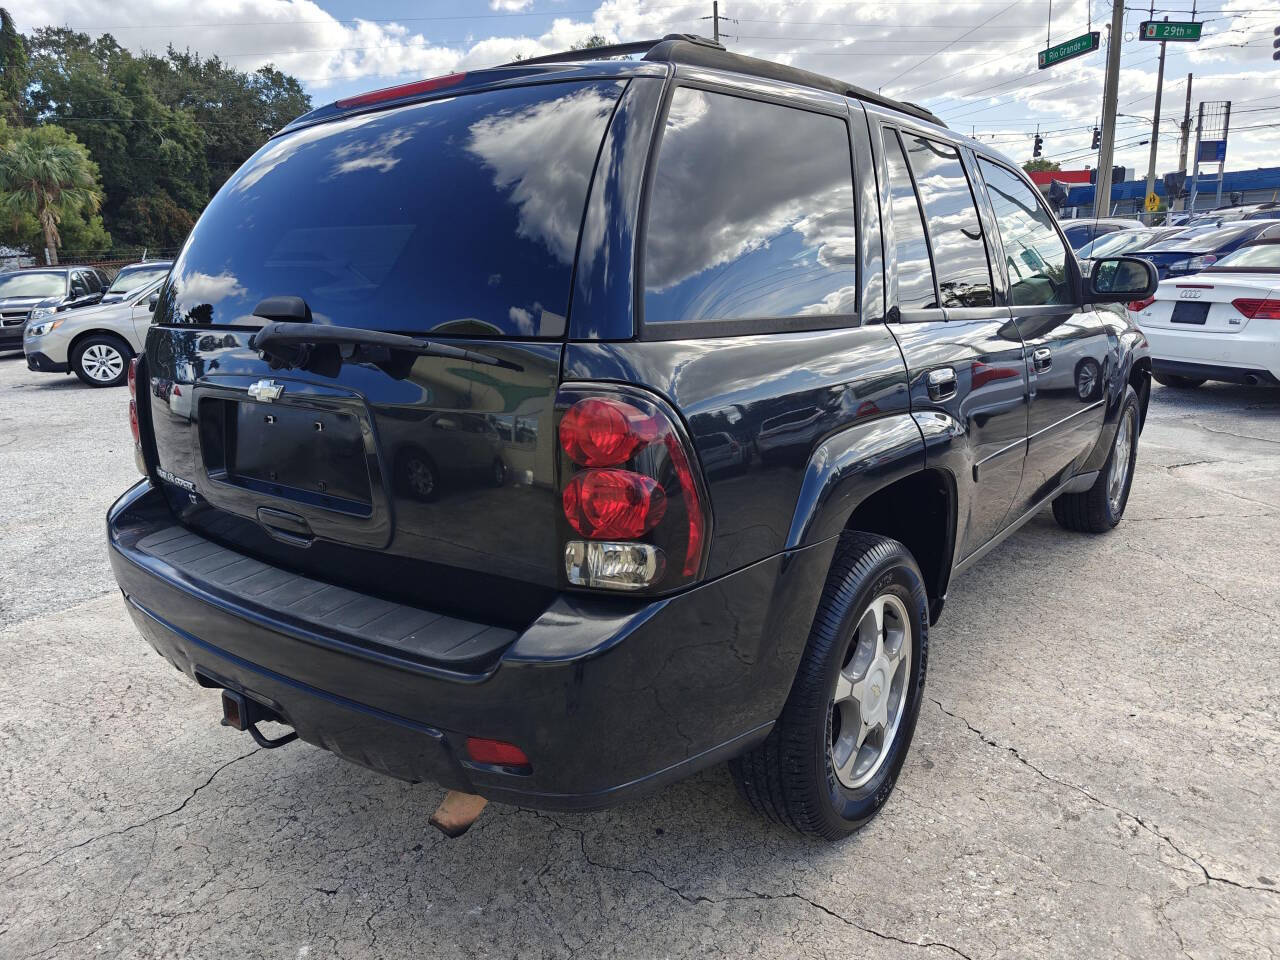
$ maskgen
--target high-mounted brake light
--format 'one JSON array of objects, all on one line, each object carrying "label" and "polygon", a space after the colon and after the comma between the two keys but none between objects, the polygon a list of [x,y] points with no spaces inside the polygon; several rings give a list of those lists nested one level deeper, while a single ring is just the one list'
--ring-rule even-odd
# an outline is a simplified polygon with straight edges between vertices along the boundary
[{"label": "high-mounted brake light", "polygon": [[566,578],[571,585],[616,590],[670,590],[695,580],[701,572],[708,524],[705,496],[692,454],[672,415],[659,399],[629,388],[562,389],[556,405],[564,411],[558,426],[561,451],[561,498],[567,533],[564,551]]},{"label": "high-mounted brake light", "polygon": [[395,86],[384,88],[337,101],[334,105],[341,109],[364,106],[414,96],[457,85],[466,77],[465,71]]},{"label": "high-mounted brake light", "polygon": [[1232,305],[1242,314],[1251,319],[1280,319],[1280,299],[1269,298],[1239,298],[1232,301]]}]

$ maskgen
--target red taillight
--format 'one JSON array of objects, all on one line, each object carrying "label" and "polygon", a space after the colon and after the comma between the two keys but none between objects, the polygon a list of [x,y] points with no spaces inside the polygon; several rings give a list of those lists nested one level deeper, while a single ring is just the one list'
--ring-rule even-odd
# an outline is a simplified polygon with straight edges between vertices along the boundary
[{"label": "red taillight", "polygon": [[1232,305],[1242,314],[1251,319],[1280,319],[1280,299],[1270,298],[1239,298],[1232,301]]},{"label": "red taillight", "polygon": [[652,529],[662,520],[666,510],[666,493],[655,479],[632,471],[617,469],[591,469],[575,474],[565,488],[562,499],[566,517],[577,532],[591,539],[635,539]]},{"label": "red taillight", "polygon": [[140,357],[135,355],[129,362],[127,378],[129,393],[131,398],[136,398],[137,389],[137,373]]},{"label": "red taillight", "polygon": [[557,403],[565,410],[559,424],[559,442],[564,455],[561,462],[562,504],[567,526],[565,565],[567,579],[572,585],[621,590],[672,589],[697,578],[701,570],[709,520],[697,465],[672,415],[659,399],[631,389],[563,389]]},{"label": "red taillight", "polygon": [[467,752],[472,761],[483,764],[517,767],[526,767],[531,765],[527,756],[519,747],[507,742],[486,738],[468,737],[466,741]]},{"label": "red taillight", "polygon": [[614,466],[625,462],[640,448],[657,436],[657,424],[634,406],[619,399],[591,397],[578,402],[565,415],[560,424],[560,442],[563,449],[576,464],[589,467]]},{"label": "red taillight", "polygon": [[141,447],[141,442],[138,415],[136,399],[131,398],[129,401],[129,418],[131,431],[135,447]]},{"label": "red taillight", "polygon": [[1137,312],[1144,310],[1155,301],[1155,297],[1151,296],[1143,299],[1128,302],[1127,307],[1130,311]]},{"label": "red taillight", "polygon": [[459,84],[466,76],[465,72],[461,72],[385,88],[337,101],[334,106],[343,109],[368,105],[430,92]]}]

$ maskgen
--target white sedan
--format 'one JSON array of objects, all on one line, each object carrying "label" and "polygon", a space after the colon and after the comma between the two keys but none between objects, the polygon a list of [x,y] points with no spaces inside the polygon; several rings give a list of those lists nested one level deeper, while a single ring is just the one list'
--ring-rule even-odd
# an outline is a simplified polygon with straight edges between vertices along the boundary
[{"label": "white sedan", "polygon": [[1166,279],[1160,283],[1153,298],[1128,304],[1132,316],[1148,339],[1154,379],[1167,386],[1191,388],[1210,380],[1249,384],[1280,385],[1280,228],[1273,228],[1251,243],[1231,253],[1200,273]]}]

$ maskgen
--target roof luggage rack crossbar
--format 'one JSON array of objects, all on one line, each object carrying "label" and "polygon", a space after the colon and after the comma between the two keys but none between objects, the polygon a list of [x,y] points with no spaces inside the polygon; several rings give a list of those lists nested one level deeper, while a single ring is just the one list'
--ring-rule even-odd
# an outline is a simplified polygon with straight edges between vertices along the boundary
[{"label": "roof luggage rack crossbar", "polygon": [[691,34],[671,34],[658,39],[565,51],[514,62],[512,65],[586,61],[641,54],[645,60],[717,68],[822,90],[892,109],[944,127],[945,123],[928,109],[913,103],[894,99],[825,75],[757,58],[729,52],[718,42]]}]

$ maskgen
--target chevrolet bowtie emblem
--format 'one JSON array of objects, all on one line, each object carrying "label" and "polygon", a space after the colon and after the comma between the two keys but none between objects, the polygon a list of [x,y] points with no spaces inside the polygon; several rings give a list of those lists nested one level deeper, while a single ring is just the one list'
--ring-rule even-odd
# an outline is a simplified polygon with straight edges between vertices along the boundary
[{"label": "chevrolet bowtie emblem", "polygon": [[284,386],[268,379],[264,379],[254,383],[249,387],[247,392],[250,397],[261,402],[272,402],[279,397],[284,390]]}]

